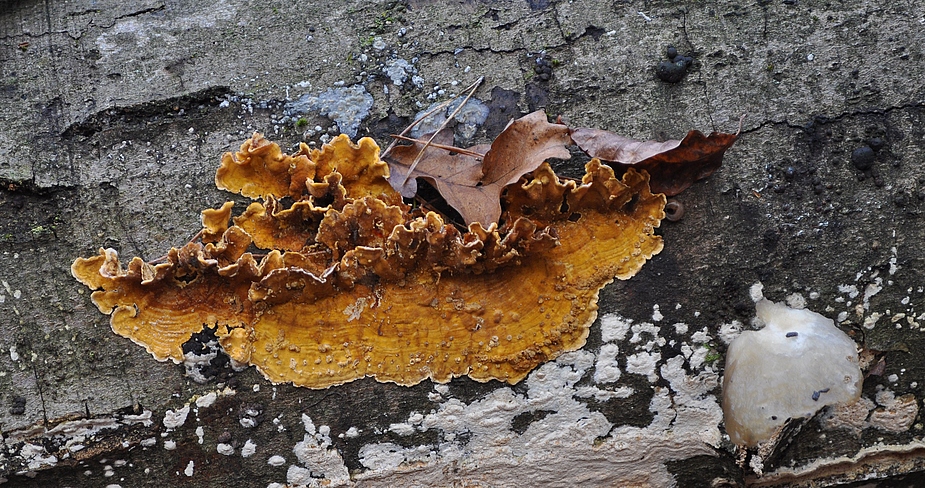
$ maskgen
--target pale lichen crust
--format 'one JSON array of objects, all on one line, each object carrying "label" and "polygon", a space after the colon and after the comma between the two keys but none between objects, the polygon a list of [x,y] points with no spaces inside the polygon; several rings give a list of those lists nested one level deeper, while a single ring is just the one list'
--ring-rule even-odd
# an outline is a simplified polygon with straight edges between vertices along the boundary
[{"label": "pale lichen crust", "polygon": [[[465,374],[478,381],[518,382],[539,364],[583,346],[596,313],[599,290],[615,278],[629,279],[663,246],[655,231],[664,215],[665,196],[650,193],[647,173],[630,170],[620,179],[596,159],[588,163],[582,182],[561,181],[546,164],[509,187],[503,197],[501,225],[475,223],[461,231],[438,214],[407,205],[388,183],[389,169],[371,138],[354,143],[341,135],[320,150],[302,149],[290,156],[256,133],[236,154],[225,154],[215,179],[218,186],[260,200],[232,219],[231,204],[203,211],[201,239],[170,250],[164,263],[149,264],[136,257],[123,268],[115,250],[101,249],[98,256],[74,261],[72,275],[93,290],[92,299],[102,313],[110,314],[113,331],[143,346],[158,360],[183,361],[182,344],[204,327],[213,328],[223,349],[236,361],[255,365],[270,381],[321,389],[367,376],[410,386],[428,378],[441,383]],[[247,252],[252,244],[266,253]]]}]

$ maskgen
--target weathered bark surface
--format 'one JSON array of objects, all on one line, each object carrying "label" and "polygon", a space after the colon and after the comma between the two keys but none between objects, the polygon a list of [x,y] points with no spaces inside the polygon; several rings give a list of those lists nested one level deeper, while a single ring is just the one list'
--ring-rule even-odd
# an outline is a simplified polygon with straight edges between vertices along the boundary
[{"label": "weathered bark surface", "polygon": [[[914,480],[925,467],[920,410],[924,377],[925,282],[925,200],[925,6],[920,2],[712,2],[513,1],[301,2],[283,6],[245,0],[162,2],[0,0],[0,338],[0,478],[15,486],[134,486],[317,483],[372,485],[560,485],[810,486],[865,478]],[[233,198],[212,183],[219,158],[257,130],[287,147],[343,130],[316,109],[303,115],[308,125],[283,116],[288,101],[359,83],[375,100],[358,129],[383,145],[423,107],[454,94],[483,74],[487,80],[475,95],[493,110],[474,138],[478,143],[496,135],[509,119],[542,106],[580,126],[602,128],[637,138],[681,138],[689,129],[735,131],[741,114],[747,114],[742,135],[717,173],[678,196],[686,210],[682,221],[662,223],[665,249],[629,281],[610,284],[601,294],[601,316],[584,348],[545,365],[515,387],[458,379],[444,386],[427,382],[409,388],[363,380],[321,391],[270,384],[251,368],[239,373],[226,368],[204,385],[189,380],[182,366],[154,361],[143,349],[116,335],[69,272],[70,262],[106,246],[150,260],[187,241],[200,228],[199,211]],[[735,449],[724,438],[719,407],[724,325],[749,322],[755,311],[748,289],[760,281],[768,298],[796,302],[835,319],[879,363],[865,381],[863,399],[852,412],[822,412],[765,461],[763,477],[737,466]],[[696,61],[681,83],[664,83],[654,73],[669,44]],[[850,161],[853,150],[880,140],[870,170],[861,171]],[[584,163],[575,157],[557,169],[575,174]],[[548,80],[535,71],[538,57],[552,69]],[[181,426],[173,413],[191,407]]]}]

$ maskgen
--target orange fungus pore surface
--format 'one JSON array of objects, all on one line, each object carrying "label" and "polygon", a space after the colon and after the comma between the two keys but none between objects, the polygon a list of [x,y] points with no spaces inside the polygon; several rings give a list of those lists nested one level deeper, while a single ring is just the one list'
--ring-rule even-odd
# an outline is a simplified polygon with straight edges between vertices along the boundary
[{"label": "orange fungus pore surface", "polygon": [[255,365],[270,381],[321,389],[367,376],[408,386],[429,378],[440,383],[465,374],[478,381],[499,380],[514,384],[543,362],[583,346],[596,313],[599,290],[615,278],[628,279],[663,246],[655,231],[664,215],[665,196],[650,193],[647,174],[630,169],[620,178],[596,159],[588,163],[582,181],[561,181],[546,163],[508,187],[502,197],[501,224],[473,224],[462,230],[438,214],[407,206],[387,182],[389,171],[372,139],[365,138],[354,144],[343,134],[319,150],[302,149],[289,156],[257,133],[234,154],[225,154],[215,179],[218,186],[259,200],[233,218],[231,204],[202,212],[203,232],[191,243],[170,250],[164,263],[149,264],[136,257],[123,267],[115,250],[101,249],[97,256],[75,260],[72,275],[93,290],[92,300],[103,313],[110,314],[113,331],[143,346],[158,360],[183,361],[182,345],[203,328],[212,328],[224,350],[237,362]]}]

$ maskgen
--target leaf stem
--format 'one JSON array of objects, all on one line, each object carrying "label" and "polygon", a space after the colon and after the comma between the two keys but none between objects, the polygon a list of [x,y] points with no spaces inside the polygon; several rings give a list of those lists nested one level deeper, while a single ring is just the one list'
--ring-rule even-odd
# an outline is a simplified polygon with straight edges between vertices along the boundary
[{"label": "leaf stem", "polygon": [[425,151],[431,144],[434,139],[445,127],[461,110],[469,100],[484,79],[484,76],[481,76],[470,86],[469,91],[464,99],[456,108],[449,117],[447,117],[437,130],[433,133],[428,141],[424,145],[410,166],[401,183],[398,188],[404,187],[417,165],[423,157]]},{"label": "leaf stem", "polygon": [[[445,108],[459,97],[455,97],[445,101],[425,113],[420,117],[415,120],[401,132],[400,136],[403,136],[431,115]],[[388,155],[397,143],[397,140],[391,143],[382,153],[381,157],[385,159]],[[484,77],[481,77],[474,83],[465,89],[468,90],[473,89],[476,87],[483,81]]]},{"label": "leaf stem", "polygon": [[[452,146],[435,143],[429,143],[430,147],[441,149],[477,158],[484,158],[484,154]],[[428,142],[421,139],[418,139],[407,137],[400,135],[391,135],[392,138],[399,140],[423,144]]]}]

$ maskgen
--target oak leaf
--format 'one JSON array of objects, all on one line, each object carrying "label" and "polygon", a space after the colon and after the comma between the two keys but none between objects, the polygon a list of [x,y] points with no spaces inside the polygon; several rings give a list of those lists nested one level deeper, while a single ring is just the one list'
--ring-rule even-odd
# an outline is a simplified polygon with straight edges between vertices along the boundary
[{"label": "oak leaf", "polygon": [[585,128],[578,128],[571,131],[571,137],[575,144],[591,157],[600,159],[626,168],[630,166],[648,172],[651,178],[650,185],[653,192],[664,193],[668,196],[674,196],[686,189],[694,182],[710,175],[721,166],[724,153],[736,141],[738,134],[712,132],[708,137],[696,130],[690,131],[682,140],[656,141],[640,141],[621,136],[605,130]]},{"label": "oak leaf", "polygon": [[409,146],[396,146],[385,158],[390,164],[390,184],[404,196],[413,195],[417,188],[410,182],[418,176],[433,184],[450,206],[459,212],[467,225],[478,222],[487,225],[498,222],[501,215],[500,197],[504,187],[519,180],[525,174],[533,171],[549,158],[569,159],[570,154],[566,146],[570,144],[569,130],[565,125],[549,123],[544,111],[539,110],[511,122],[491,145],[477,145],[456,153],[447,149],[452,142],[452,132],[445,129],[437,134],[428,146],[418,140]]}]

